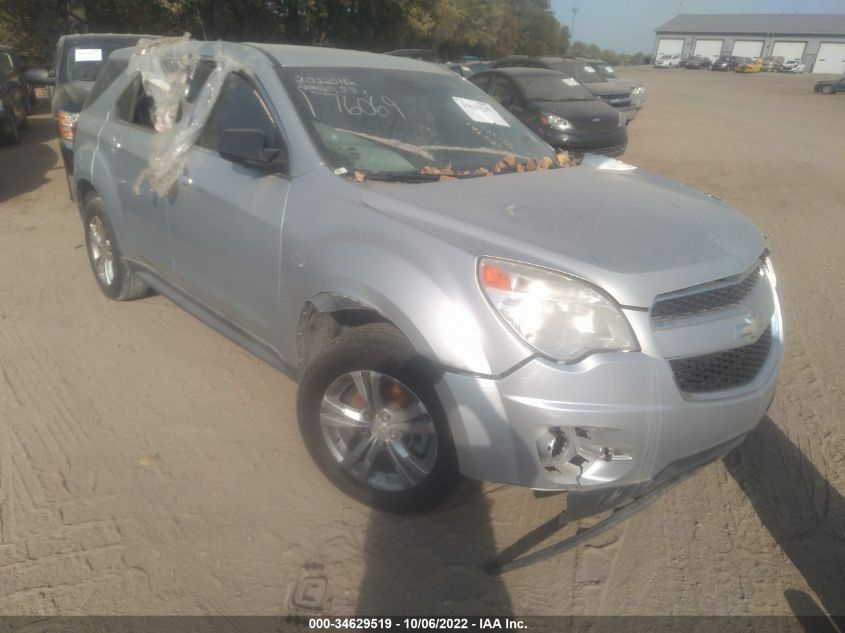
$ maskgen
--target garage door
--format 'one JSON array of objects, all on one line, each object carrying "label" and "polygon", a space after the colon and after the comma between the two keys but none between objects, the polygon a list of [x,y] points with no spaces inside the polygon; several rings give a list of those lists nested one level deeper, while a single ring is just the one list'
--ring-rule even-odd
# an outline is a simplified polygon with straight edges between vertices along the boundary
[{"label": "garage door", "polygon": [[786,61],[797,59],[802,60],[806,42],[798,42],[776,41],[774,44],[772,51],[772,56],[781,56]]},{"label": "garage door", "polygon": [[841,44],[837,43],[821,43],[815,64],[813,68],[813,73],[825,73],[841,75],[845,72],[845,43]]},{"label": "garage door", "polygon": [[667,54],[671,55],[676,54],[683,54],[684,39],[677,39],[661,38],[659,41],[656,58],[659,59],[662,55]]},{"label": "garage door", "polygon": [[761,55],[763,45],[763,41],[757,40],[736,40],[734,43],[732,54],[734,56],[756,58]]},{"label": "garage door", "polygon": [[722,48],[724,40],[708,39],[701,39],[696,41],[694,49],[694,55],[705,57],[715,60],[721,55]]}]

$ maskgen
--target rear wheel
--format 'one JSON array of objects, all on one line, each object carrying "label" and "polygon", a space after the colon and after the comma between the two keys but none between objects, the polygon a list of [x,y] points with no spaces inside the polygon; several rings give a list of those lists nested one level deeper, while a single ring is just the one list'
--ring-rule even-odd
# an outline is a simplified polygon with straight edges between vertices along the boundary
[{"label": "rear wheel", "polygon": [[385,322],[356,327],[342,334],[325,348],[305,370],[299,387],[298,408],[300,428],[307,447],[323,472],[345,493],[375,508],[399,513],[428,510],[451,494],[458,480],[454,447],[443,410],[434,388],[438,373],[417,354],[397,329]]},{"label": "rear wheel", "polygon": [[831,94],[834,92],[833,87],[829,85],[825,85],[824,87],[823,85],[822,92],[825,94]]},{"label": "rear wheel", "polygon": [[109,298],[120,301],[126,301],[141,298],[149,293],[149,288],[146,283],[129,270],[122,255],[105,211],[105,204],[101,197],[92,191],[86,195],[84,203],[84,219],[86,247],[91,267],[101,291]]}]

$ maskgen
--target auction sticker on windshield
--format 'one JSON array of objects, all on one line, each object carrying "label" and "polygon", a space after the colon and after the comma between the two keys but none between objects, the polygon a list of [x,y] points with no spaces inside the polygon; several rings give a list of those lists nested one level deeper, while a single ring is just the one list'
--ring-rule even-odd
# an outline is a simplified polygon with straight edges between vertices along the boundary
[{"label": "auction sticker on windshield", "polygon": [[452,98],[455,102],[473,121],[503,126],[510,127],[509,123],[489,104],[485,102],[453,96]]},{"label": "auction sticker on windshield", "polygon": [[76,49],[75,51],[74,60],[78,62],[93,61],[102,61],[102,49]]}]

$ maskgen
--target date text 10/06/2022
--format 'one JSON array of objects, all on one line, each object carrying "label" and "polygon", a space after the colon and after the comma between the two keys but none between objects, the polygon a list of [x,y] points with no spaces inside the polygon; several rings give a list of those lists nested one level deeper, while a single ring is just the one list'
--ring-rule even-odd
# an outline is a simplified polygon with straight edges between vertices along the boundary
[{"label": "date text 10/06/2022", "polygon": [[398,618],[351,618],[309,618],[308,623],[309,630],[392,630],[416,631],[465,630],[523,630],[528,628],[524,621],[516,618],[479,617],[471,618],[418,618],[414,617]]}]

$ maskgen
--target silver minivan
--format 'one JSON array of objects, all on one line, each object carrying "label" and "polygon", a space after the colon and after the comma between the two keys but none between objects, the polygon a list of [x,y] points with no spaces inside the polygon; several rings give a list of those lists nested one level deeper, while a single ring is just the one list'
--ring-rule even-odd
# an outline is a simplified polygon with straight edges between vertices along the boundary
[{"label": "silver minivan", "polygon": [[776,275],[763,237],[752,223],[711,196],[610,159],[590,157],[574,168],[483,91],[437,66],[405,58],[311,47],[178,41],[180,54],[168,53],[167,43],[114,53],[77,125],[74,174],[89,256],[98,286],[113,300],[141,299],[153,288],[299,382],[298,417],[305,443],[323,472],[345,492],[377,508],[400,511],[428,509],[447,496],[461,476],[547,491],[593,492],[616,501],[672,472],[724,454],[756,427],[771,401],[784,349]]}]

